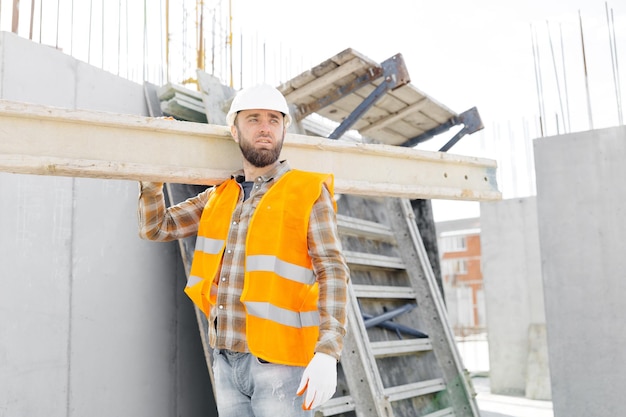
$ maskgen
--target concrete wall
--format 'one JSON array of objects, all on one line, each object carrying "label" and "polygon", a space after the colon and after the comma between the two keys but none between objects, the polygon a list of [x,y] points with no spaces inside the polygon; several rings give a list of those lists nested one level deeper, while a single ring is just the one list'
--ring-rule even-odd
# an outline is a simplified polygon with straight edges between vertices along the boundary
[{"label": "concrete wall", "polygon": [[481,203],[481,232],[482,262],[489,343],[490,385],[492,393],[503,394],[523,395],[535,399],[550,399],[550,383],[545,332],[545,321],[536,204],[536,198],[525,198],[486,203]]},{"label": "concrete wall", "polygon": [[[136,417],[216,415],[208,373],[204,359],[193,308],[183,293],[184,271],[176,243],[160,244],[138,239],[136,214],[138,186],[135,182],[18,175],[0,173],[0,394],[0,416],[131,416]],[[36,44],[7,33],[0,33],[0,98],[68,108],[76,108],[145,115],[147,111],[141,86],[89,66],[46,46]]]},{"label": "concrete wall", "polygon": [[535,163],[537,175],[537,203],[546,310],[547,327],[554,413],[556,417],[577,416],[609,417],[624,414],[623,389],[626,385],[626,256],[624,240],[626,236],[626,165],[623,160],[626,153],[626,126],[535,140]]}]

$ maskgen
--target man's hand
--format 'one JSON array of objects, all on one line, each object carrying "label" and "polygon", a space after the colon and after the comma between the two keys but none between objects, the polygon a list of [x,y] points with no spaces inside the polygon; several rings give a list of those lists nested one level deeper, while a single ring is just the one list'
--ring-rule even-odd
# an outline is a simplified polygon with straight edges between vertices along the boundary
[{"label": "man's hand", "polygon": [[139,181],[140,185],[140,190],[158,190],[162,189],[164,183],[160,182]]},{"label": "man's hand", "polygon": [[320,406],[331,398],[336,391],[337,379],[337,362],[335,358],[327,354],[317,352],[304,371],[297,393],[297,395],[302,395],[306,389],[306,395],[303,401],[302,409],[306,410],[310,410]]}]

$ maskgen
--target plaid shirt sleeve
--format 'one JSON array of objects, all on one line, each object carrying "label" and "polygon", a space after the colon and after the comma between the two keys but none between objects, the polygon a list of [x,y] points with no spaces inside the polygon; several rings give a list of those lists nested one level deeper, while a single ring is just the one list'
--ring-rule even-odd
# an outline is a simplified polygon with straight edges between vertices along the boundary
[{"label": "plaid shirt sleeve", "polygon": [[346,333],[347,287],[350,273],[344,257],[337,229],[336,216],[331,195],[324,186],[322,193],[314,205],[310,217],[308,239],[309,252],[319,285],[320,335],[314,351],[329,354],[339,360],[343,346],[343,339]]},{"label": "plaid shirt sleeve", "polygon": [[196,196],[166,209],[162,183],[140,182],[140,188],[138,208],[139,236],[144,239],[161,242],[165,242],[183,238],[197,234],[200,218],[209,196],[213,188],[209,188]]}]

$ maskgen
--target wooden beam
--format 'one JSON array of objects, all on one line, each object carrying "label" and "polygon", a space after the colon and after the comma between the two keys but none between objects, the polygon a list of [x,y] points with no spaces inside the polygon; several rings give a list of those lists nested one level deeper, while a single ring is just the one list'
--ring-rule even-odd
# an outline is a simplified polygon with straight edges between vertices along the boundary
[{"label": "wooden beam", "polygon": [[391,124],[397,122],[407,116],[420,110],[429,104],[429,100],[425,96],[422,100],[404,108],[397,112],[381,119],[359,130],[359,133],[366,136],[370,132],[376,130],[382,129]]},{"label": "wooden beam", "polygon": [[295,103],[312,94],[320,89],[320,86],[324,86],[332,83],[351,74],[364,66],[363,61],[357,58],[353,58],[353,59],[329,72],[300,88],[289,93],[285,96],[289,103]]},{"label": "wooden beam", "polygon": [[[221,182],[241,167],[241,154],[227,127],[222,126],[121,114],[64,109],[0,100],[0,171],[13,173],[135,180],[214,185]],[[309,171],[332,172],[335,176],[335,192],[360,195],[484,201],[502,199],[496,183],[496,163],[492,160],[385,145],[346,142],[311,136],[288,134],[281,155],[295,168]]]}]

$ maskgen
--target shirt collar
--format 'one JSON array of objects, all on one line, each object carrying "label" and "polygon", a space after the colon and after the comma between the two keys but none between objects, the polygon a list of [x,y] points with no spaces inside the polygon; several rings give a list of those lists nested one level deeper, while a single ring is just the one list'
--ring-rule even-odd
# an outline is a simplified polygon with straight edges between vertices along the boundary
[{"label": "shirt collar", "polygon": [[[265,174],[265,175],[261,176],[262,182],[267,182],[280,177],[291,169],[288,162],[286,160],[282,160],[275,168]],[[245,181],[245,177],[243,169],[232,174],[232,176],[236,181],[240,183]]]}]

